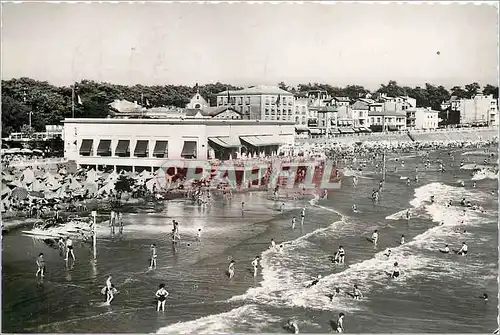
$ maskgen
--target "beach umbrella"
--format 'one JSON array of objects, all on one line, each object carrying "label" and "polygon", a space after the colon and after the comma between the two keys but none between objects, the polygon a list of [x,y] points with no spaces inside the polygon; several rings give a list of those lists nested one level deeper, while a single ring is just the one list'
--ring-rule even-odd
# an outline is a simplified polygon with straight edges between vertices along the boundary
[{"label": "beach umbrella", "polygon": [[27,198],[28,198],[28,192],[25,188],[21,187],[17,187],[12,191],[11,196],[12,199],[23,200]]},{"label": "beach umbrella", "polygon": [[31,184],[35,178],[35,176],[33,170],[28,168],[23,171],[21,180],[25,183],[27,184]]},{"label": "beach umbrella", "polygon": [[109,182],[107,183],[106,183],[98,190],[97,194],[100,195],[105,194],[109,194],[113,189],[114,191],[115,183],[113,182]]},{"label": "beach umbrella", "polygon": [[69,181],[68,185],[67,183],[67,188],[70,190],[75,190],[80,189],[82,188],[81,184],[77,181],[76,180],[75,178],[71,178]]},{"label": "beach umbrella", "polygon": [[93,182],[86,182],[82,185],[85,191],[88,190],[89,194],[93,194],[92,195],[97,193],[98,189],[97,183]]},{"label": "beach umbrella", "polygon": [[37,192],[42,191],[46,188],[45,187],[44,183],[39,181],[40,180],[34,179],[29,188],[28,188],[29,190]]},{"label": "beach umbrella", "polygon": [[55,193],[56,197],[57,198],[62,199],[60,198],[65,198],[67,196],[66,187],[64,186],[60,186],[62,187],[59,187]]}]

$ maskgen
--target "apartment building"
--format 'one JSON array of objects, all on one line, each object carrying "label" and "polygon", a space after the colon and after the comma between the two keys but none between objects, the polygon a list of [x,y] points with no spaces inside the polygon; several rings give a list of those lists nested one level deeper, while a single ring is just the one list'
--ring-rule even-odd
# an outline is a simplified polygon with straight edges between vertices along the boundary
[{"label": "apartment building", "polygon": [[244,119],[276,121],[295,121],[295,100],[293,94],[274,86],[269,86],[260,85],[256,86],[252,86],[239,90],[234,90],[224,91],[217,94],[217,107],[226,106],[230,106],[238,111],[242,114]]}]

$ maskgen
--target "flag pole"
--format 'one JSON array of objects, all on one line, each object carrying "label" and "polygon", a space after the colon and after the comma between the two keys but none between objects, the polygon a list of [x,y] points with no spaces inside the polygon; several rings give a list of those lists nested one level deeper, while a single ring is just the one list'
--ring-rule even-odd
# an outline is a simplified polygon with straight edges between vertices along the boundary
[{"label": "flag pole", "polygon": [[72,118],[74,118],[75,110],[75,101],[74,103],[75,97],[75,84],[73,84],[72,87]]}]

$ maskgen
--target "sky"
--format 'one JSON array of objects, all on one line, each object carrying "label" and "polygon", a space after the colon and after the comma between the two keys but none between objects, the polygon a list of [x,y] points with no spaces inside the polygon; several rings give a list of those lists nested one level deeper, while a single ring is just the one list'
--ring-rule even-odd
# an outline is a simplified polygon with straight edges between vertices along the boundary
[{"label": "sky", "polygon": [[355,84],[374,89],[393,79],[402,85],[417,86],[427,82],[448,87],[478,82],[482,85],[498,83],[498,10],[494,5],[454,4],[371,4],[367,3],[305,4],[249,4],[147,3],[143,4],[81,3],[2,3],[2,79],[29,77],[59,85],[70,85],[74,81],[85,79],[128,85],[190,85],[221,82],[242,86],[263,84],[272,86],[282,81],[292,86],[300,83],[317,82],[340,86]]}]

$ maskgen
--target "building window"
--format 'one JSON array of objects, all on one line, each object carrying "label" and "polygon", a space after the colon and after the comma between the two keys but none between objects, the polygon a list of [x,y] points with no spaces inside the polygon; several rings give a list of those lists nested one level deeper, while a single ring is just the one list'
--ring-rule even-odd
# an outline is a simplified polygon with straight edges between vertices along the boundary
[{"label": "building window", "polygon": [[377,123],[380,123],[381,122],[381,118],[379,117],[377,117]]},{"label": "building window", "polygon": [[81,156],[91,156],[93,151],[93,140],[91,139],[83,139],[81,144],[79,152]]},{"label": "building window", "polygon": [[183,148],[181,153],[181,157],[189,159],[195,159],[197,156],[197,142],[195,141],[184,141]]},{"label": "building window", "polygon": [[265,103],[267,105],[271,104],[269,102],[269,98],[267,97],[266,96]]},{"label": "building window", "polygon": [[130,157],[130,140],[119,140],[115,150],[115,156],[120,157]]},{"label": "building window", "polygon": [[290,115],[292,115],[292,110],[290,107],[288,110],[288,115],[292,116]]},{"label": "building window", "polygon": [[198,109],[202,106],[201,105],[197,103],[197,105],[196,103],[194,107],[197,109]]},{"label": "building window", "polygon": [[154,151],[153,153],[154,157],[159,158],[168,158],[168,141],[164,141],[160,140],[158,141],[156,141]]},{"label": "building window", "polygon": [[247,97],[246,100],[246,104],[249,105],[250,103],[250,97]]},{"label": "building window", "polygon": [[97,155],[100,156],[111,156],[111,140],[100,140],[97,150]]},{"label": "building window", "polygon": [[134,154],[135,157],[148,157],[149,155],[149,141],[147,140],[138,140],[135,147]]},{"label": "building window", "polygon": [[265,115],[269,115],[269,108],[265,108]]}]

